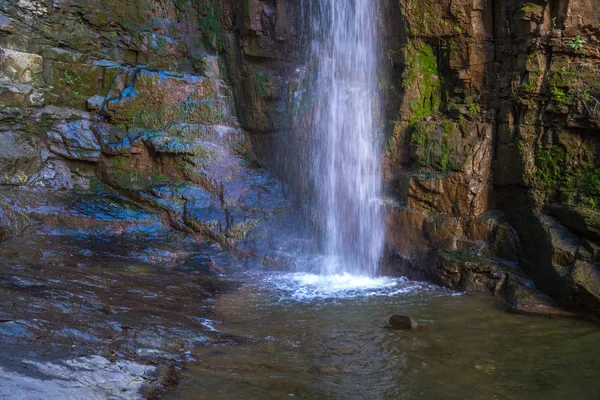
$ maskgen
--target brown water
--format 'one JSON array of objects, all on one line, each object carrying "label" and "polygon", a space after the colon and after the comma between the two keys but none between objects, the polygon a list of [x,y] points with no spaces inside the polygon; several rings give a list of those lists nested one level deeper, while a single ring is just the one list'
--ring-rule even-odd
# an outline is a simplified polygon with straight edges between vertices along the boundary
[{"label": "brown water", "polygon": [[[460,296],[438,288],[401,281],[380,283],[368,289],[338,291],[300,283],[291,275],[245,277],[247,283],[242,289],[219,298],[216,305],[223,322],[214,326],[218,331],[252,337],[256,340],[246,345],[199,348],[192,355],[198,361],[185,368],[181,385],[166,397],[170,399],[428,399],[528,399],[600,399],[600,327],[589,322],[567,319],[548,319],[507,313],[495,298]],[[395,331],[384,327],[386,321],[394,312],[410,315],[420,323],[420,329],[413,331]],[[340,288],[347,284],[340,278]]]}]

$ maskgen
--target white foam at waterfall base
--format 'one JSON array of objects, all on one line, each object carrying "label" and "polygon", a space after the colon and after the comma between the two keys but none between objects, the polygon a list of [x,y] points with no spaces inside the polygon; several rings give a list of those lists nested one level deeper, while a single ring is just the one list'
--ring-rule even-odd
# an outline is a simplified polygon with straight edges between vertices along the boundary
[{"label": "white foam at waterfall base", "polygon": [[280,301],[288,301],[309,302],[332,299],[366,298],[376,296],[395,296],[434,288],[434,286],[425,283],[411,281],[403,277],[398,278],[390,277],[373,277],[354,275],[348,273],[329,275],[325,275],[305,273],[290,273],[288,274],[273,274],[263,279],[261,282],[277,293]]}]

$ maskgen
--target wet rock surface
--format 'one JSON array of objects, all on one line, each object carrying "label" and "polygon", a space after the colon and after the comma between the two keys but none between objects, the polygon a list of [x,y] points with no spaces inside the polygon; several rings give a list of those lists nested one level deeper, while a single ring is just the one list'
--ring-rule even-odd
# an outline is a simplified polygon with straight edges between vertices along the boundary
[{"label": "wet rock surface", "polygon": [[250,14],[240,2],[193,1],[62,2],[0,1],[0,277],[0,398],[108,398],[123,399],[155,396],[176,383],[179,370],[192,348],[246,340],[219,333],[211,298],[232,286],[219,275],[234,265],[272,263],[284,264],[289,255],[268,237],[270,226],[296,220],[283,182],[257,162],[269,142],[259,136],[273,128],[282,68],[275,66],[281,59],[286,26],[275,26],[275,6],[253,1]]},{"label": "wet rock surface", "polygon": [[149,385],[157,379],[154,373],[157,368],[129,361],[122,361],[112,362],[102,356],[89,356],[44,363],[30,360],[23,360],[23,372],[4,372],[0,377],[0,393],[13,399],[18,400],[65,399],[82,399],[99,400],[108,398],[121,400],[138,399],[145,385]]},{"label": "wet rock surface", "polygon": [[[467,290],[480,291],[484,279],[490,291],[499,295],[514,293],[499,276],[509,276],[524,283],[519,269],[532,278],[522,289],[538,288],[562,306],[598,314],[598,298],[595,294],[598,238],[596,230],[598,195],[598,95],[600,87],[598,40],[600,22],[590,1],[539,2],[515,1],[492,2],[403,0],[385,8],[382,17],[390,82],[382,84],[389,123],[387,130],[385,179],[388,186],[388,262],[389,270]],[[464,267],[440,268],[440,250],[462,255]],[[509,265],[506,273],[487,272],[502,269],[490,265]]]},{"label": "wet rock surface", "polygon": [[407,329],[405,330],[417,329],[419,325],[415,320],[408,316],[402,315],[392,315],[389,320],[388,327],[395,329]]},{"label": "wet rock surface", "polygon": [[157,234],[117,235],[43,235],[11,240],[0,244],[0,338],[0,362],[2,369],[0,376],[0,397],[25,399],[40,398],[115,398],[122,399],[139,398],[141,389],[148,395],[159,392],[168,367],[177,367],[189,359],[189,351],[195,347],[242,342],[246,339],[219,334],[215,327],[212,297],[233,287],[216,274],[230,262],[229,255],[214,246],[197,244],[194,239],[172,231],[163,231]]}]

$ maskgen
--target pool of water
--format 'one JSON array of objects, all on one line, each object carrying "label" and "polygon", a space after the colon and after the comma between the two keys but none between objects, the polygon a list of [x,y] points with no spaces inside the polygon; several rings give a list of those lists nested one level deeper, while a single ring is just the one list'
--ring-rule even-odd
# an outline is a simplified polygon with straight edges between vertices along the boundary
[{"label": "pool of water", "polygon": [[[279,399],[288,398],[311,399],[528,399],[600,399],[600,327],[589,322],[570,319],[551,319],[506,313],[502,304],[494,298],[465,296],[433,286],[400,279],[382,278],[374,280],[343,275],[325,278],[312,275],[275,273],[240,277],[245,283],[241,289],[223,296],[215,301],[220,321],[212,321],[212,327],[221,332],[252,337],[245,345],[205,347],[194,350],[192,357],[197,361],[186,366],[179,386],[165,398],[172,399]],[[385,327],[388,316],[399,313],[411,316],[420,323],[419,329],[411,331],[392,330]]]}]

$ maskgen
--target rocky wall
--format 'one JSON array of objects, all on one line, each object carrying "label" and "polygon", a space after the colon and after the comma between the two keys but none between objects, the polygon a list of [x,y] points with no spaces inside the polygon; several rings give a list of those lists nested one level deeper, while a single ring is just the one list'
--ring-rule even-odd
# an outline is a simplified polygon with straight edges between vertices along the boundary
[{"label": "rocky wall", "polygon": [[[388,262],[401,273],[437,281],[457,289],[505,294],[517,308],[531,307],[511,282],[519,282],[522,288],[534,285],[562,304],[599,313],[600,277],[596,248],[597,192],[595,186],[598,163],[597,122],[598,58],[598,15],[590,1],[498,1],[476,0],[431,2],[416,0],[402,0],[385,4],[401,14],[399,25],[387,20],[387,68],[391,77],[388,92],[400,100],[395,114],[392,108],[386,143],[386,179],[388,186]],[[523,272],[534,280],[530,283]]]},{"label": "rocky wall", "polygon": [[[253,134],[264,130],[262,104],[251,96],[266,97],[270,81],[258,79],[267,74],[245,62],[244,57],[262,57],[256,51],[264,45],[244,38],[273,35],[281,29],[268,24],[275,9],[268,1],[248,8],[249,2],[202,0],[173,0],[81,1],[5,0],[0,2],[0,193],[0,237],[5,239],[11,236],[58,229],[84,229],[86,224],[74,217],[76,210],[52,202],[56,193],[63,193],[74,202],[88,194],[104,199],[116,194],[158,215],[165,225],[185,231],[202,240],[216,241],[228,249],[246,238],[247,233],[288,207],[281,181],[258,165],[251,138]],[[49,200],[47,204],[31,203],[29,191]],[[270,31],[262,34],[262,19]]]}]

